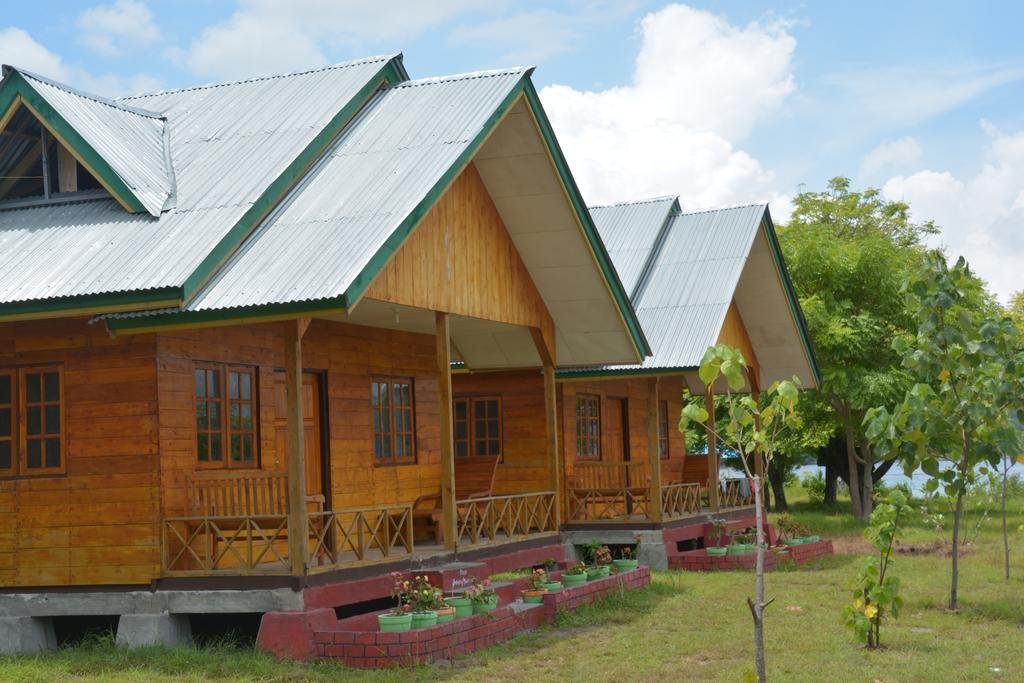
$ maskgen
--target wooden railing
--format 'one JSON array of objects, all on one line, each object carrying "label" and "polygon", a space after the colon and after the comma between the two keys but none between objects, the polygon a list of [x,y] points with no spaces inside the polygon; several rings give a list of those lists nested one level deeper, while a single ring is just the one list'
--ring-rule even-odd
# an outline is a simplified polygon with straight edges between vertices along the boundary
[{"label": "wooden railing", "polygon": [[742,478],[737,479],[728,479],[722,480],[720,502],[721,507],[736,507],[754,505],[753,492],[750,486],[749,480]]},{"label": "wooden railing", "polygon": [[567,490],[568,522],[606,521],[611,520],[626,521],[639,517],[648,519],[650,507],[650,465],[646,462],[593,463],[585,462],[576,462],[573,471],[566,479]]},{"label": "wooden railing", "polygon": [[462,547],[472,546],[485,542],[493,543],[511,541],[538,534],[557,532],[555,509],[556,494],[549,491],[521,494],[484,497],[456,501],[457,533],[457,546]]},{"label": "wooden railing", "polygon": [[221,573],[238,575],[289,574],[290,566],[287,555],[288,519],[286,515],[248,516],[168,517],[163,520],[161,549],[162,569],[165,575],[206,575]]},{"label": "wooden railing", "polygon": [[309,532],[314,541],[311,553],[311,571],[321,571],[375,561],[383,561],[399,556],[411,556],[414,548],[412,505],[394,505],[381,507],[335,510],[309,515]]},{"label": "wooden railing", "polygon": [[663,487],[661,492],[662,498],[662,513],[665,520],[678,518],[697,513],[701,511],[700,500],[700,485],[696,483],[673,483]]}]

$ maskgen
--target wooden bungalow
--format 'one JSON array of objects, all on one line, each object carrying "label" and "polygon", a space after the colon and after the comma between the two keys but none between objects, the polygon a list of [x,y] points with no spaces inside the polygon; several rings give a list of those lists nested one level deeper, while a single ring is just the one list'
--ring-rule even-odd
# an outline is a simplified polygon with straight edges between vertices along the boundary
[{"label": "wooden bungalow", "polygon": [[[714,403],[714,387],[703,387],[696,372],[706,348],[721,341],[741,349],[750,366],[748,390],[756,391],[776,380],[797,377],[806,389],[818,386],[818,373],[800,310],[785,269],[767,205],[760,204],[693,213],[681,212],[677,197],[591,208],[591,212],[654,352],[641,364],[613,364],[588,368],[559,368],[557,375],[558,426],[563,486],[563,529],[578,531],[598,529],[607,541],[607,530],[655,528],[724,510],[739,510],[752,504],[749,483],[743,478],[721,476],[715,440],[706,453],[687,453],[684,436],[677,430],[684,390]],[[507,436],[501,448],[510,484],[528,490],[540,476],[535,444],[542,407],[533,397],[540,379],[535,371],[502,374],[502,378],[468,371],[455,376],[454,397],[468,406],[469,428],[456,432],[473,440],[480,430],[475,416],[496,403],[504,413],[499,432]],[[587,536],[568,534],[564,539],[581,539]]]},{"label": "wooden bungalow", "polygon": [[[270,587],[323,583],[342,569],[541,539],[556,543],[561,511],[554,368],[639,363],[649,351],[642,330],[555,140],[526,68],[410,81],[397,54],[285,75],[109,100],[6,66],[0,91],[0,475],[0,614],[16,617],[118,609],[117,590]],[[541,409],[523,429],[517,457],[501,448],[518,438],[518,407],[480,396],[452,398],[452,363],[478,370],[535,369],[537,381],[520,391]],[[52,592],[48,601],[26,603],[25,596],[39,590]],[[473,429],[473,458],[464,457],[467,429]]]}]

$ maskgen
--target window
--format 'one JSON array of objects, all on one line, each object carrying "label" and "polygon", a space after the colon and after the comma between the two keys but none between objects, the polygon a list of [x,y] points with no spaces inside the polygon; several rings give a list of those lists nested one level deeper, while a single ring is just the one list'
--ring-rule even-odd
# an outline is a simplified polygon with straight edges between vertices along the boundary
[{"label": "window", "polygon": [[459,398],[454,400],[454,436],[456,457],[464,457],[468,455],[481,456],[502,457],[502,448],[501,399],[497,397]]},{"label": "window", "polygon": [[659,454],[660,458],[665,459],[669,458],[668,414],[668,401],[659,401],[658,406],[658,440]]},{"label": "window", "polygon": [[371,385],[371,400],[373,412],[374,448],[375,463],[380,464],[401,464],[415,462],[414,416],[413,405],[413,387],[411,379],[373,378]]},{"label": "window", "polygon": [[258,442],[256,430],[257,402],[256,371],[253,367],[203,363],[195,366],[195,391],[197,446],[197,457],[200,467],[258,467]]},{"label": "window", "polygon": [[4,370],[0,371],[0,476],[59,474],[65,471],[63,407],[63,374],[60,366],[49,366]]},{"label": "window", "polygon": [[578,394],[576,398],[576,454],[578,459],[587,460],[600,460],[601,454],[600,400],[598,396],[587,394]]}]

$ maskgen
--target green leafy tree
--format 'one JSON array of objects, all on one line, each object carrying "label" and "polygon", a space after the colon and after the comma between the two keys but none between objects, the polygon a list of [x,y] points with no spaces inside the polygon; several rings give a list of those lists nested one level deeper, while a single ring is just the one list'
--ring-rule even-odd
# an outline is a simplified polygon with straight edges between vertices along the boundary
[{"label": "green leafy tree", "polygon": [[1017,347],[1017,328],[1009,318],[980,308],[975,300],[979,286],[962,257],[950,269],[942,252],[929,252],[917,277],[906,285],[906,301],[917,327],[916,335],[896,337],[892,345],[914,382],[891,412],[884,407],[872,409],[865,416],[866,433],[882,456],[900,458],[908,475],[919,467],[929,476],[925,489],[931,492],[941,489],[953,502],[952,558],[949,609],[957,610],[960,538],[965,496],[982,462],[996,469],[1004,453],[1019,453],[1020,435],[1012,417],[1023,391],[1024,359]]},{"label": "green leafy tree", "polygon": [[[863,429],[863,417],[870,407],[896,402],[910,382],[891,346],[893,339],[914,329],[900,292],[903,284],[920,263],[924,237],[937,231],[932,223],[912,223],[906,203],[885,201],[877,189],[853,191],[847,178],[832,178],[825,191],[800,193],[794,200],[792,219],[778,231],[787,267],[799,297],[822,376],[821,390],[801,401],[800,412],[820,415],[831,427],[824,431],[838,434],[846,450],[824,449],[822,453],[842,456],[842,462],[825,462],[828,473],[837,472],[850,487],[853,513],[866,521],[872,508],[873,485],[892,465],[879,459]],[[817,422],[806,418],[805,426]]]},{"label": "green leafy tree", "polygon": [[766,681],[764,637],[764,612],[771,601],[765,598],[765,557],[767,546],[764,531],[765,510],[762,481],[751,472],[753,459],[757,454],[769,465],[777,452],[777,446],[783,434],[798,426],[799,417],[795,410],[800,395],[795,381],[776,382],[759,396],[738,393],[747,385],[747,365],[741,351],[727,345],[720,344],[707,349],[699,369],[700,380],[708,387],[724,382],[726,392],[716,397],[716,402],[724,406],[725,419],[711,423],[707,410],[697,403],[688,402],[683,409],[680,428],[687,432],[689,422],[698,423],[706,433],[713,433],[718,441],[736,453],[752,484],[755,506],[757,552],[755,598],[747,600],[754,624],[755,660],[757,681]]},{"label": "green leafy tree", "polygon": [[904,602],[899,594],[900,580],[890,572],[893,562],[893,549],[903,520],[910,509],[905,494],[895,490],[886,500],[881,501],[870,517],[869,524],[864,531],[864,535],[876,549],[878,555],[868,557],[855,579],[854,602],[844,609],[844,621],[871,650],[881,646],[881,626],[887,612],[897,619]]}]

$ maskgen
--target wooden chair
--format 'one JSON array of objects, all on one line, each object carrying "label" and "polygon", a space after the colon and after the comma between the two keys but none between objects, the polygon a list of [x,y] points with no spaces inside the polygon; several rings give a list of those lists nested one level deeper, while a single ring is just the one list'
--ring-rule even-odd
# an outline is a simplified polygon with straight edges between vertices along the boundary
[{"label": "wooden chair", "polygon": [[[498,461],[498,457],[476,456],[463,456],[455,459],[455,497],[457,501],[491,497]],[[413,504],[413,521],[422,520],[433,534],[435,543],[441,545],[444,541],[443,511],[441,507],[441,492],[420,496]]]},{"label": "wooden chair", "polygon": [[637,462],[575,462],[572,474],[566,477],[566,484],[568,489],[579,492],[586,508],[595,507],[599,512],[598,518],[606,518],[613,513],[617,517],[635,514],[643,508],[634,509],[634,504],[646,505],[649,500],[649,492],[651,480],[651,472],[649,463],[642,461]]}]

